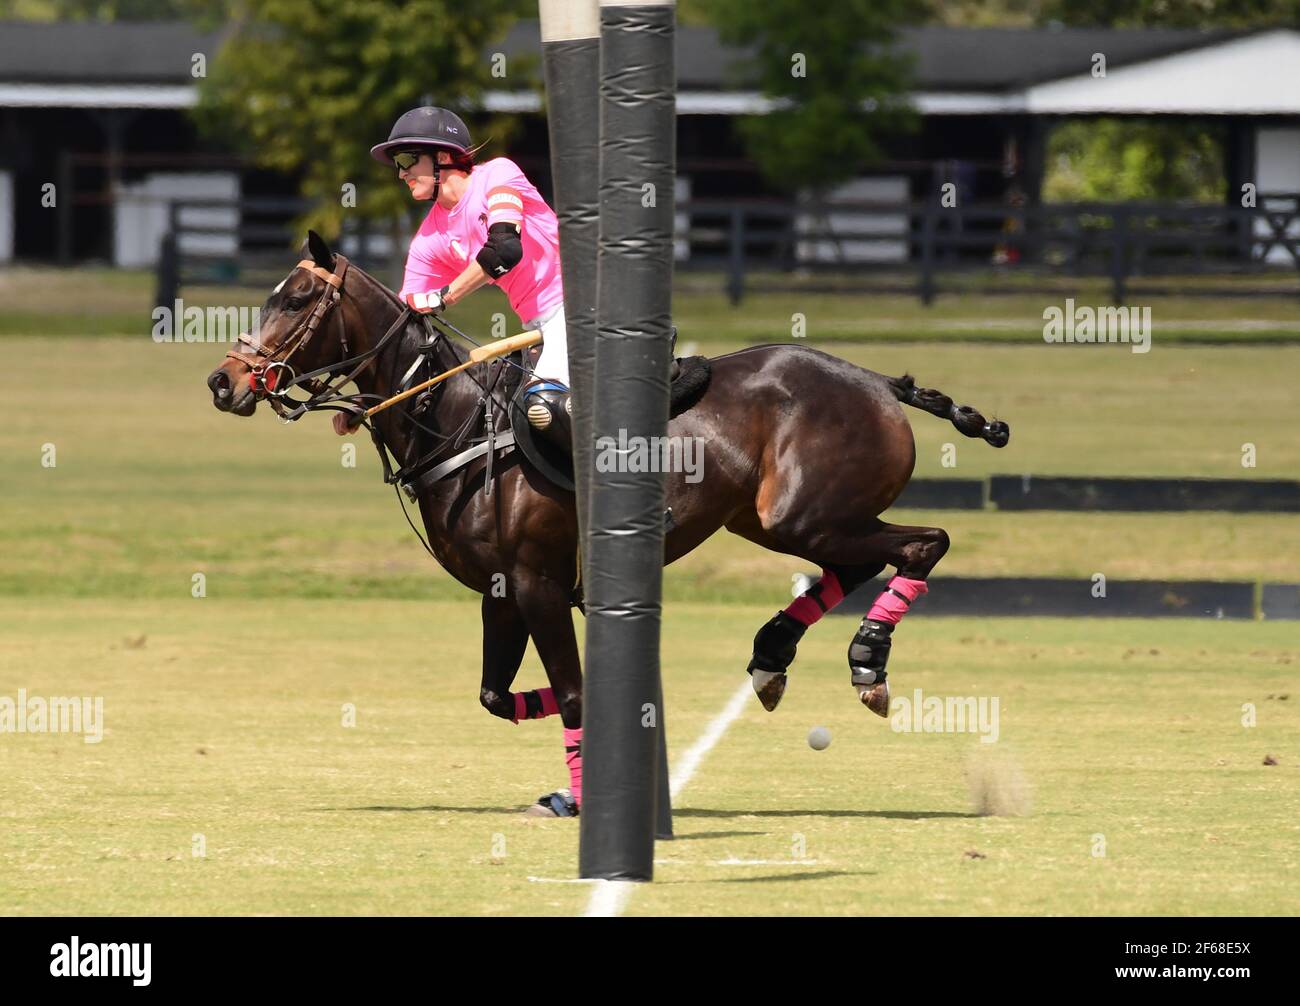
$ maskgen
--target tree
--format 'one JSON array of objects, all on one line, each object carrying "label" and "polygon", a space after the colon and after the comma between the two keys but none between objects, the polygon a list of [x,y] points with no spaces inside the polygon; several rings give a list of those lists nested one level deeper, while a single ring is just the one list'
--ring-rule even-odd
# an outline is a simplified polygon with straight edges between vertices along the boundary
[{"label": "tree", "polygon": [[1043,196],[1047,202],[1180,200],[1198,202],[1220,202],[1225,180],[1222,140],[1218,127],[1197,122],[1098,119],[1065,122],[1052,131],[1048,144],[1049,170],[1043,186]]},{"label": "tree", "polygon": [[744,64],[764,94],[778,103],[771,113],[744,118],[738,125],[750,154],[770,181],[776,184],[824,190],[859,175],[863,167],[881,157],[877,137],[908,128],[914,120],[904,101],[908,75],[905,59],[890,48],[895,28],[918,14],[920,7],[914,0],[837,0],[833,3],[810,3],[805,0],[709,0],[707,8],[723,42],[753,48],[754,56]]},{"label": "tree", "polygon": [[1043,21],[1058,21],[1068,26],[1091,27],[1243,28],[1273,26],[1295,26],[1300,15],[1300,0],[1092,0],[1084,5],[1072,0],[1044,0],[1040,16]]},{"label": "tree", "polygon": [[[247,152],[263,167],[300,176],[301,190],[316,206],[303,222],[331,234],[338,233],[345,212],[392,218],[406,203],[389,170],[370,159],[369,147],[385,139],[401,112],[428,102],[465,112],[476,142],[494,134],[500,140],[509,124],[467,113],[488,82],[526,88],[532,72],[517,59],[505,64],[485,51],[513,16],[537,12],[531,0],[476,0],[472,5],[450,0],[350,0],[345,4],[305,4],[298,0],[245,0],[233,34],[202,79],[197,117],[204,128]],[[355,209],[344,206],[348,184],[355,187]]]},{"label": "tree", "polygon": [[[1213,202],[1221,201],[1225,180],[1222,130],[1215,123],[1199,120],[1184,122],[1132,119],[1104,119],[1066,123],[1055,128],[1049,142],[1048,172],[1044,181],[1044,197],[1050,201],[1103,200],[1185,200]],[[1087,4],[1061,0],[1043,0],[1040,16],[1043,21],[1058,21],[1070,27],[1131,28],[1154,27],[1195,29],[1256,28],[1278,25],[1294,26],[1300,16],[1300,0],[1094,0]]]},{"label": "tree", "polygon": [[190,18],[211,24],[227,13],[231,4],[229,0],[0,0],[0,20],[71,21],[164,21]]}]

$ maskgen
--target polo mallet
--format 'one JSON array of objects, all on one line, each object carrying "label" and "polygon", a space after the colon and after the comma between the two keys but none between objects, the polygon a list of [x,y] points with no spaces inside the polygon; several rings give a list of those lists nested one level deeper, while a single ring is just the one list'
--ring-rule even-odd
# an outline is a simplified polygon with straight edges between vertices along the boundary
[{"label": "polo mallet", "polygon": [[542,341],[542,334],[540,330],[531,330],[526,332],[472,349],[466,362],[407,390],[372,407],[364,413],[364,418],[368,418],[393,405],[409,398],[455,374],[466,369],[472,365],[532,347]]}]

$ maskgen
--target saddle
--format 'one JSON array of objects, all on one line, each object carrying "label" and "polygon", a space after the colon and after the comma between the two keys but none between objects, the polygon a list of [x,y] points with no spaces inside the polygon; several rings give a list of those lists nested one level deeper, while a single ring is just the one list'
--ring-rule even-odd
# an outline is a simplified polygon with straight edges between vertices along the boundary
[{"label": "saddle", "polygon": [[[537,436],[527,418],[522,391],[531,375],[542,350],[539,346],[495,361],[489,387],[500,385],[509,404],[505,421],[489,412],[484,415],[493,428],[464,441],[471,445],[438,464],[423,466],[391,478],[386,472],[386,481],[398,481],[414,503],[421,488],[453,474],[480,457],[488,457],[485,479],[486,491],[491,494],[496,455],[514,447],[549,481],[560,489],[571,492],[575,488],[571,458],[568,453]],[[704,356],[673,359],[670,392],[670,417],[676,417],[693,406],[708,388],[711,378],[711,363]]]},{"label": "saddle", "polygon": [[[508,367],[510,377],[506,386],[510,407],[508,413],[514,445],[546,479],[566,492],[575,489],[571,456],[538,436],[528,422],[522,392],[527,383],[517,367]],[[692,356],[673,359],[670,374],[670,418],[674,418],[694,406],[708,388],[711,378],[711,363],[705,356]],[[524,352],[522,363],[530,375],[540,355],[540,347],[534,347]]]}]

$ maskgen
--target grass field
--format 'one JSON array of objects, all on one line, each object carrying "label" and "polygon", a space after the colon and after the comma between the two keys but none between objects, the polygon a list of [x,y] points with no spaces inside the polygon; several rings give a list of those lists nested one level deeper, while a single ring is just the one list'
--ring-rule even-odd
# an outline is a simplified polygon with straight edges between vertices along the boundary
[{"label": "grass field", "polygon": [[[724,293],[722,275],[681,273],[674,292],[674,318],[683,338],[742,344],[790,339],[794,313],[802,314],[808,338],[823,341],[965,341],[1042,344],[1044,309],[1073,297],[1077,305],[1101,306],[1112,302],[1111,286],[1103,279],[1061,279],[1048,289],[1024,290],[1026,278],[978,276],[984,287],[963,291],[965,280],[957,279],[927,307],[912,293],[877,292],[858,277],[846,278],[832,295],[826,295],[826,277],[753,274],[741,308],[732,307]],[[11,268],[0,272],[0,335],[123,335],[148,333],[155,279],[150,272],[84,268],[68,270]],[[1285,289],[1287,295],[1244,297],[1235,294],[1241,280],[1229,279],[1217,285],[1213,277],[1158,280],[1170,293],[1148,295],[1135,283],[1125,303],[1151,309],[1154,345],[1178,343],[1295,343],[1300,341],[1300,318],[1296,315],[1294,273],[1254,282]],[[182,291],[187,305],[261,305],[274,281],[262,286],[191,286]],[[490,292],[465,301],[450,316],[480,331],[487,330],[491,313],[507,310],[504,299]],[[297,256],[285,254],[286,273]],[[1199,296],[1178,294],[1180,286]],[[1203,295],[1222,287],[1222,295]]]},{"label": "grass field", "polygon": [[[247,421],[216,413],[203,383],[225,346],[153,344],[144,330],[112,336],[111,318],[136,317],[143,286],[129,275],[76,290],[31,280],[0,320],[11,365],[0,378],[0,695],[103,695],[105,739],[0,733],[0,913],[581,913],[591,892],[573,878],[578,834],[573,822],[523,820],[518,808],[564,782],[558,723],[506,725],[478,707],[478,606],[414,542],[366,441],[339,441],[318,416],[286,428],[264,411]],[[999,698],[999,743],[964,734],[899,734],[857,705],[844,672],[853,619],[830,619],[808,635],[782,709],[769,716],[751,699],[678,797],[677,841],[661,848],[656,884],[632,895],[628,913],[1292,913],[1297,905],[1300,627],[1263,622],[944,619],[917,617],[900,629],[891,669],[896,692]],[[809,342],[886,373],[904,372],[1013,423],[1012,445],[1002,452],[959,438],[947,423],[914,412],[919,476],[981,477],[992,472],[1298,478],[1298,345],[1160,345],[1141,357],[1122,347],[1047,347],[1040,341],[843,343],[812,337]],[[954,543],[940,570],[950,574],[1300,581],[1300,515],[972,513],[905,510],[892,519],[947,527]],[[743,685],[751,637],[786,597],[801,564],[723,534],[666,571],[664,659],[669,747],[681,755]],[[683,323],[682,344],[713,355],[762,338],[788,306],[759,295],[727,330],[711,301],[688,302],[685,318],[727,338],[701,339]],[[1025,782],[1024,816],[977,816],[968,776]],[[40,330],[21,302],[62,290],[61,314]],[[834,732],[830,749],[813,753],[803,738],[818,723]],[[540,685],[543,673],[531,651],[519,683]],[[957,467],[941,466],[943,444],[957,440]],[[1244,442],[1256,444],[1258,467],[1240,467]],[[845,320],[857,309],[851,298],[826,303]],[[196,572],[206,575],[207,597],[190,597]],[[1254,703],[1258,726],[1242,726],[1243,703]],[[341,726],[343,704],[356,704],[356,726]],[[102,326],[91,333],[68,321],[86,315]],[[356,468],[341,463],[355,442]]]},{"label": "grass field", "polygon": [[[373,450],[365,439],[338,440],[319,416],[287,428],[264,410],[246,421],[213,410],[203,380],[222,354],[221,346],[154,344],[148,337],[80,340],[67,337],[18,340],[29,379],[0,381],[6,420],[0,428],[0,473],[7,514],[0,531],[0,594],[72,597],[187,597],[194,572],[205,572],[212,596],[462,598],[461,589],[423,554],[382,483]],[[991,472],[1292,478],[1300,474],[1300,403],[1293,390],[1299,347],[1181,347],[1143,357],[1082,347],[1068,358],[1041,347],[886,345],[838,348],[846,357],[891,373],[911,370],[933,385],[1012,421],[1013,443],[1001,452],[959,437],[948,424],[919,412],[912,414],[920,477],[983,476]],[[948,574],[1207,578],[1300,581],[1300,551],[1280,544],[1300,539],[1300,515],[1018,514],[901,510],[890,515],[896,521],[944,525],[956,543],[940,568]],[[668,599],[775,603],[803,565],[724,534],[668,570]],[[1258,467],[1240,467],[1243,442],[1256,444]],[[942,467],[943,444],[956,441],[956,468]],[[44,444],[54,444],[56,467],[41,467]],[[355,446],[356,468],[344,467],[344,450]],[[704,352],[728,348],[701,343]]]},{"label": "grass field", "polygon": [[[783,707],[769,715],[752,699],[677,799],[676,842],[659,845],[656,883],[631,895],[629,914],[1293,913],[1300,894],[1300,712],[1294,627],[1264,623],[917,619],[900,631],[891,668],[896,694],[984,696],[1000,700],[998,743],[982,744],[974,734],[898,733],[859,706],[847,681],[844,653],[854,621],[833,617],[806,637]],[[491,718],[477,706],[477,636],[473,603],[281,601],[273,605],[211,598],[178,602],[0,602],[0,646],[11,696],[16,668],[30,695],[103,695],[105,735],[97,745],[69,735],[4,736],[0,794],[0,911],[7,913],[355,913],[578,914],[590,890],[575,883],[575,822],[525,820],[517,810],[564,778],[555,721],[514,726]],[[670,748],[680,755],[744,682],[745,645],[769,607],[670,605],[665,618],[665,695]],[[971,772],[1024,781],[1024,816],[977,816],[968,778]],[[803,738],[814,724],[832,730],[832,746],[814,753]],[[520,681],[535,686],[543,677],[531,650]],[[1242,727],[1242,703],[1256,705],[1258,726]],[[356,726],[342,727],[342,704],[356,704]]]}]

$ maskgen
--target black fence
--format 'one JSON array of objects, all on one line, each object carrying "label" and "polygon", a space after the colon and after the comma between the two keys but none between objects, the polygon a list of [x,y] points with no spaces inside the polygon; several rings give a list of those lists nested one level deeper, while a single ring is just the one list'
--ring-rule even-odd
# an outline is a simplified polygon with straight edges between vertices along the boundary
[{"label": "black fence", "polygon": [[[991,204],[946,207],[937,202],[788,202],[749,200],[692,200],[678,203],[677,268],[685,272],[723,273],[728,299],[739,304],[757,273],[768,290],[794,282],[800,290],[907,292],[929,304],[949,280],[985,293],[1043,291],[1062,278],[1101,277],[1109,281],[1112,304],[1124,303],[1134,280],[1143,279],[1143,295],[1175,291],[1181,295],[1300,295],[1300,193],[1261,194],[1258,207],[1145,203],[1014,206]],[[273,275],[283,277],[286,257],[303,235],[293,233],[292,221],[308,207],[301,199],[239,199],[172,202],[159,267],[159,303],[169,303],[184,283],[259,283]],[[411,229],[406,221],[370,221],[358,216],[348,220],[341,247],[368,270],[392,277],[400,267]],[[1268,278],[1270,282],[1221,286],[1191,282],[1168,288],[1150,286],[1151,280],[1245,274]]]},{"label": "black fence", "polygon": [[[168,207],[168,227],[159,251],[155,303],[171,306],[184,285],[217,285],[272,286],[282,280],[293,264],[292,255],[305,236],[293,224],[310,206],[303,199],[266,197],[234,200],[212,199],[172,201]],[[368,271],[392,282],[394,269],[401,268],[409,235],[398,222],[384,223],[359,216],[349,220],[336,247]]]},{"label": "black fence", "polygon": [[[983,578],[935,576],[929,579],[930,590],[913,603],[910,613],[944,616],[1151,618],[1185,618],[1293,620],[1300,618],[1300,585],[1223,581],[1107,580],[1102,591],[1092,579],[1013,577]],[[888,578],[877,578],[858,587],[831,613],[859,618],[884,588]]]},{"label": "black fence", "polygon": [[992,475],[987,479],[913,479],[905,488],[895,506],[920,509],[967,510],[987,509],[1017,510],[1140,512],[1171,512],[1194,511],[1300,513],[1300,481],[1251,479],[1099,477],[1077,476]]},{"label": "black fence", "polygon": [[[690,244],[689,269],[724,269],[731,303],[741,302],[751,273],[876,274],[891,282],[873,284],[872,289],[914,293],[926,304],[935,299],[946,277],[993,271],[1027,281],[981,292],[1030,292],[1055,276],[1108,278],[1114,304],[1125,301],[1131,279],[1276,272],[1295,274],[1300,265],[1300,194],[1283,193],[1260,196],[1257,208],[1151,203],[1037,205],[1026,207],[986,204],[947,207],[937,203],[842,202],[793,204],[755,201],[692,201],[679,208],[691,223],[681,238]],[[1240,284],[1231,293],[1297,295],[1300,287],[1275,283],[1248,289]],[[1177,288],[1180,294],[1200,295],[1212,291],[1192,285]]]}]

